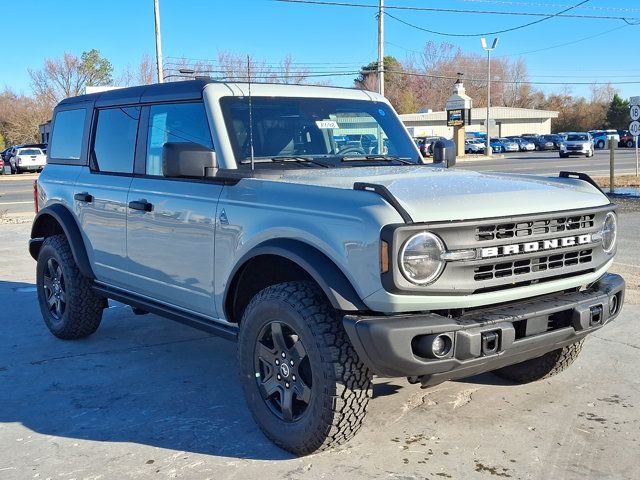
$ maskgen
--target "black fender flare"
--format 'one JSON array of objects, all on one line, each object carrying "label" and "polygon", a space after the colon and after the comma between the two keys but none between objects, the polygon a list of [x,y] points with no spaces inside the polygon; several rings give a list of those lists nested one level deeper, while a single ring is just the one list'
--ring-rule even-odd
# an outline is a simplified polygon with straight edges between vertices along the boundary
[{"label": "black fender flare", "polygon": [[273,239],[260,244],[250,250],[239,260],[229,276],[230,280],[227,285],[224,296],[223,305],[227,305],[228,297],[231,293],[231,288],[237,275],[243,266],[252,259],[262,255],[273,255],[282,257],[294,263],[304,270],[322,289],[334,308],[344,311],[369,311],[353,286],[339,267],[327,256],[315,247],[301,241],[290,239]]},{"label": "black fender flare", "polygon": [[66,207],[60,204],[53,204],[39,211],[34,220],[31,232],[31,239],[29,243],[29,252],[34,260],[38,259],[39,252],[45,237],[51,235],[51,218],[60,226],[68,241],[75,261],[81,273],[87,278],[94,279],[95,276],[91,267],[82,235],[80,229],[74,216]]}]

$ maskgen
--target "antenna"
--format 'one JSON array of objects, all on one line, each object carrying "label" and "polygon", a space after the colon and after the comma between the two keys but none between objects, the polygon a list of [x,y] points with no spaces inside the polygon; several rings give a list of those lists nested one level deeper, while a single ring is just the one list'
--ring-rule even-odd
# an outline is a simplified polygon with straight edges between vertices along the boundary
[{"label": "antenna", "polygon": [[249,134],[250,148],[251,168],[252,172],[254,169],[254,155],[253,132],[252,105],[251,82],[251,77],[250,58],[247,54],[247,65],[248,87],[248,92],[249,114]]}]

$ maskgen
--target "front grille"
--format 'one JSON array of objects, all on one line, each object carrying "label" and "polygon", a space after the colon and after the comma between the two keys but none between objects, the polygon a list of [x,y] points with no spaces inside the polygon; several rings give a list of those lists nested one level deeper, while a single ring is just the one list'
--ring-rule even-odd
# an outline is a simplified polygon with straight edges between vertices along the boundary
[{"label": "front grille", "polygon": [[590,263],[592,260],[593,249],[585,249],[576,251],[520,260],[516,260],[487,265],[478,266],[474,270],[474,281],[484,281],[540,272]]},{"label": "front grille", "polygon": [[477,241],[483,241],[518,238],[565,232],[578,233],[575,231],[592,228],[594,226],[595,214],[586,214],[577,216],[552,218],[532,221],[524,221],[516,223],[490,224],[477,227],[475,237]]}]

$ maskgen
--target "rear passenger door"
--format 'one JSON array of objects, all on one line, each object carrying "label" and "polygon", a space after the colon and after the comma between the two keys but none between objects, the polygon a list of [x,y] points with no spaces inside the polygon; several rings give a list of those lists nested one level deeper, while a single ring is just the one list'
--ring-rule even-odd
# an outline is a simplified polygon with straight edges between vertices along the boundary
[{"label": "rear passenger door", "polygon": [[165,178],[162,174],[162,150],[165,143],[194,143],[213,149],[213,145],[204,105],[200,102],[151,105],[143,109],[144,148],[146,152],[141,161],[136,163],[136,174],[129,191],[128,205],[147,205],[146,210],[128,209],[127,236],[128,269],[132,274],[130,288],[139,294],[178,308],[210,317],[217,317],[214,302],[214,237],[217,202],[222,190],[222,185],[210,179]]},{"label": "rear passenger door", "polygon": [[94,115],[92,139],[89,150],[89,167],[83,169],[77,180],[74,192],[75,209],[84,236],[88,254],[98,281],[120,287],[128,284],[126,245],[127,197],[132,178],[140,112],[140,107],[116,107],[97,110]]}]

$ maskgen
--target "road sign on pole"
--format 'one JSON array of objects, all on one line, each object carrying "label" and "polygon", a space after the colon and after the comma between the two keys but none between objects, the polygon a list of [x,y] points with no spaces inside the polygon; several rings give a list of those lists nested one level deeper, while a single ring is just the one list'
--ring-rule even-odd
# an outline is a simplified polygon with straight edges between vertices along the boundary
[{"label": "road sign on pole", "polygon": [[632,121],[629,125],[629,133],[633,136],[639,136],[640,134],[640,121]]},{"label": "road sign on pole", "polygon": [[640,120],[640,105],[632,105],[630,109],[630,116],[632,121],[635,121]]},{"label": "road sign on pole", "polygon": [[631,106],[636,105],[640,105],[640,96],[633,96],[635,97],[630,97],[629,103]]}]

